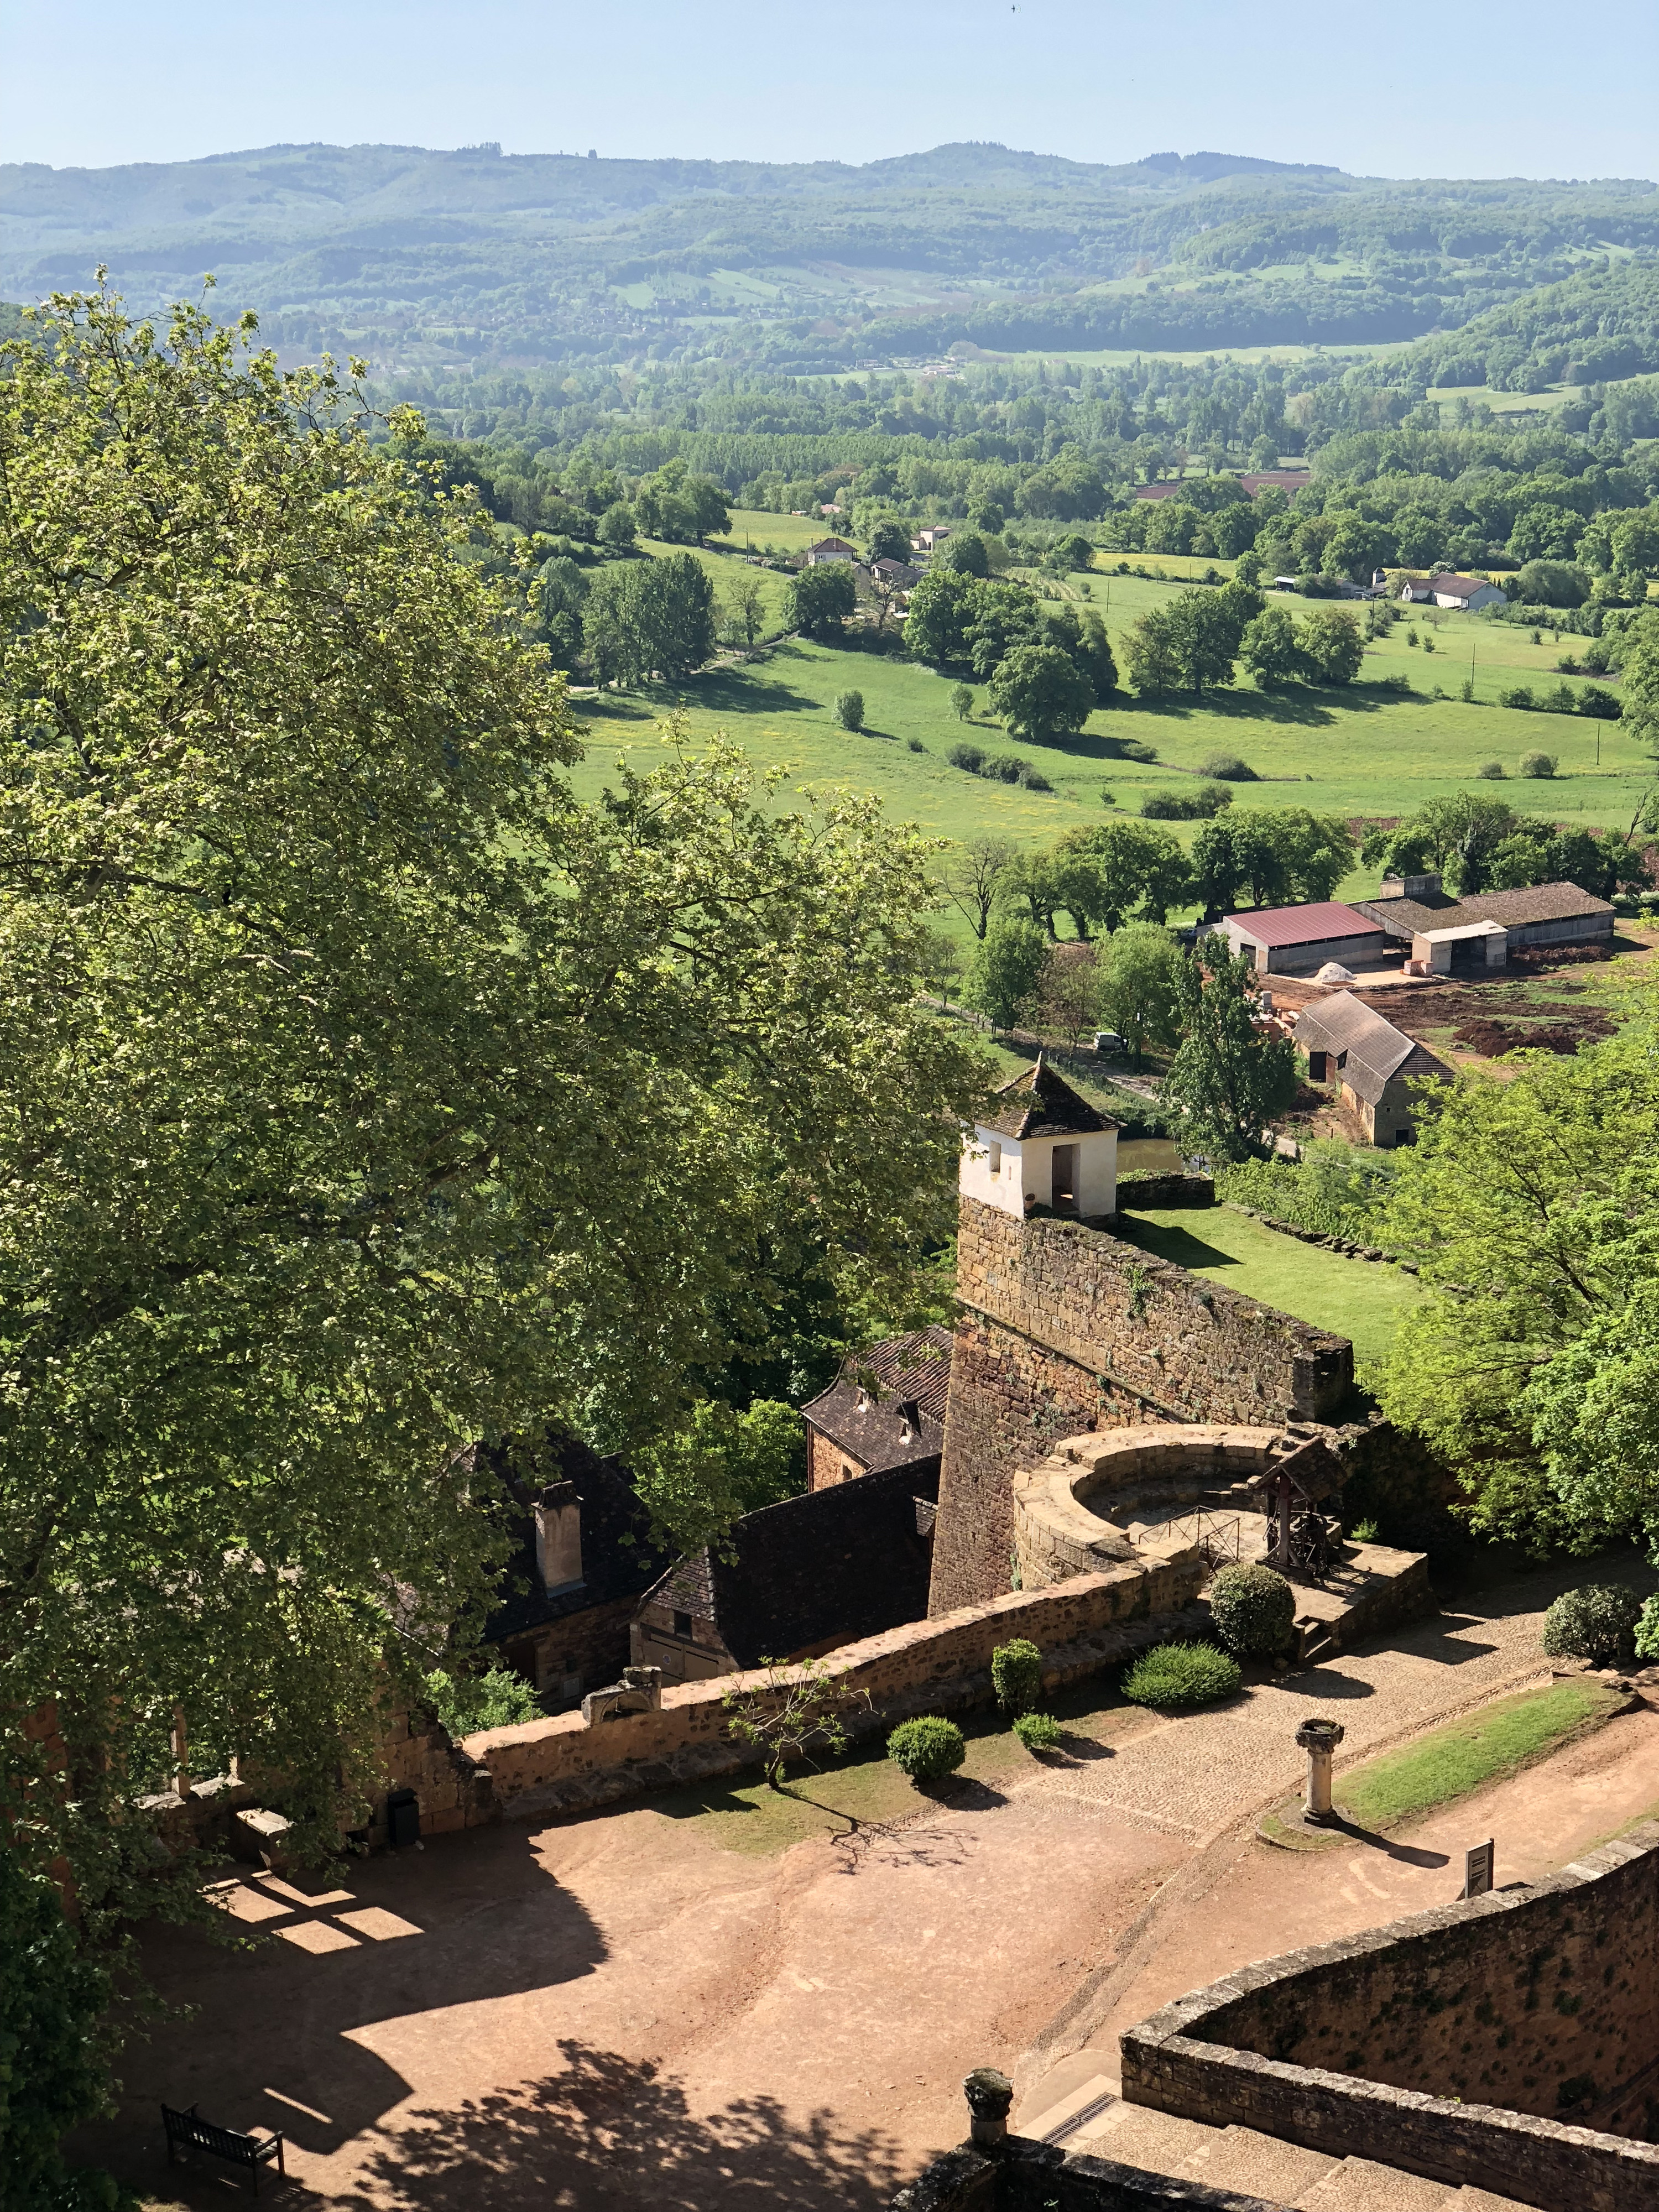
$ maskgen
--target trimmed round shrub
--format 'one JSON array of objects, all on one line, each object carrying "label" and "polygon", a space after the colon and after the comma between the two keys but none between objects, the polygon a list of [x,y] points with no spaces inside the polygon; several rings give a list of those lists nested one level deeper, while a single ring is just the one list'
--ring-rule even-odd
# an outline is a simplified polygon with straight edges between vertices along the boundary
[{"label": "trimmed round shrub", "polygon": [[1034,1753],[1058,1747],[1065,1733],[1060,1725],[1051,1715],[1039,1712],[1026,1712],[1016,1718],[1012,1724],[1012,1732],[1027,1751]]},{"label": "trimmed round shrub", "polygon": [[1587,1585],[1565,1593],[1550,1605],[1544,1616],[1543,1650],[1547,1656],[1578,1657],[1600,1666],[1612,1665],[1631,1656],[1634,1648],[1637,1626],[1645,1612],[1641,1600],[1626,1585]]},{"label": "trimmed round shrub", "polygon": [[1263,1562],[1225,1565],[1214,1577],[1208,1592],[1212,1621],[1218,1637],[1231,1653],[1250,1656],[1270,1656],[1284,1650],[1290,1640],[1296,1608],[1295,1595],[1287,1579]]},{"label": "trimmed round shrub", "polygon": [[1255,771],[1240,757],[1234,753],[1221,751],[1209,755],[1200,765],[1200,774],[1206,777],[1228,782],[1257,781]]},{"label": "trimmed round shrub", "polygon": [[836,712],[842,726],[850,732],[857,732],[862,729],[865,718],[865,702],[862,693],[856,690],[849,690],[838,694],[835,704]]},{"label": "trimmed round shrub", "polygon": [[994,1649],[991,1664],[992,1680],[1000,1706],[1005,1711],[1022,1714],[1030,1712],[1039,1698],[1042,1686],[1042,1658],[1040,1648],[1028,1639],[1017,1638]]},{"label": "trimmed round shrub", "polygon": [[1538,779],[1553,778],[1556,773],[1557,763],[1555,757],[1534,750],[1523,755],[1520,763],[1520,773],[1525,777]]},{"label": "trimmed round shrub", "polygon": [[939,1716],[923,1716],[900,1723],[890,1735],[887,1744],[888,1755],[914,1782],[940,1780],[960,1767],[965,1757],[965,1741],[958,1725]]},{"label": "trimmed round shrub", "polygon": [[1481,764],[1477,771],[1478,776],[1484,780],[1504,780],[1506,775],[1503,763],[1498,761],[1489,761]]},{"label": "trimmed round shrub", "polygon": [[1242,1684],[1242,1672],[1236,1660],[1212,1644],[1170,1643],[1150,1649],[1124,1675],[1121,1689],[1125,1699],[1161,1710],[1175,1710],[1217,1701],[1234,1694]]}]

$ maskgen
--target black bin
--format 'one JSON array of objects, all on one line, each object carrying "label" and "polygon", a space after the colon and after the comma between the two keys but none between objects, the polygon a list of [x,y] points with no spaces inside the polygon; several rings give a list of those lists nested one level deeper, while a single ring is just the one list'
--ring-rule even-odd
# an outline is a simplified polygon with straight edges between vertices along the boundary
[{"label": "black bin", "polygon": [[404,1789],[389,1793],[386,1805],[388,1842],[392,1849],[406,1848],[418,1843],[420,1837],[420,1818],[417,1797],[414,1790]]}]

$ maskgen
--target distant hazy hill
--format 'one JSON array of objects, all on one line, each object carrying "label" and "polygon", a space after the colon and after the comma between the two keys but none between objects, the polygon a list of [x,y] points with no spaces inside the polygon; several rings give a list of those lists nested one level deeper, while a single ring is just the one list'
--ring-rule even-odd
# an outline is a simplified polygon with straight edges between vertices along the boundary
[{"label": "distant hazy hill", "polygon": [[595,160],[582,153],[503,157],[496,149],[280,146],[190,162],[58,172],[38,164],[0,167],[0,292],[15,300],[87,284],[99,261],[136,306],[153,309],[217,276],[219,310],[258,309],[267,332],[289,353],[359,350],[386,368],[715,355],[795,372],[930,354],[950,345],[1138,348],[1405,339],[1459,325],[1576,271],[1587,254],[1659,246],[1659,200],[1651,184],[1382,183],[1321,167],[1217,154],[1164,155],[1109,167],[986,144],[957,144],[866,165]]}]

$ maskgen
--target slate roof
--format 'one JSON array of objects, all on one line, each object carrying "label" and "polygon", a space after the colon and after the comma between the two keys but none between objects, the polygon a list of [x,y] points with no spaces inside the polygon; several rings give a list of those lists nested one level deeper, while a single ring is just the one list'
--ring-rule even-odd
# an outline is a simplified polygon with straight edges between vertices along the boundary
[{"label": "slate roof", "polygon": [[[662,1572],[665,1554],[647,1540],[650,1521],[618,1459],[600,1457],[575,1438],[550,1431],[535,1443],[480,1451],[506,1480],[520,1510],[514,1521],[516,1540],[502,1583],[503,1601],[485,1624],[484,1640],[496,1644],[558,1620],[641,1593]],[[567,1480],[574,1484],[580,1505],[583,1584],[550,1597],[536,1570],[533,1505],[536,1496],[549,1485]]]},{"label": "slate roof", "polygon": [[1031,1068],[1020,1072],[994,1091],[995,1098],[1007,1103],[993,1116],[981,1122],[981,1127],[1015,1139],[1054,1137],[1108,1131],[1121,1126],[1099,1112],[1047,1064],[1041,1054]]},{"label": "slate roof", "polygon": [[1510,927],[1540,922],[1613,914],[1613,905],[1567,882],[1475,895],[1456,899],[1443,893],[1417,900],[1400,896],[1356,901],[1357,909],[1374,919],[1395,936],[1407,937],[1435,930],[1492,921]]},{"label": "slate roof", "polygon": [[1259,944],[1276,947],[1377,935],[1380,925],[1359,910],[1338,902],[1320,902],[1230,915],[1224,919]]},{"label": "slate roof", "polygon": [[[803,1418],[872,1474],[926,1459],[940,1452],[953,1339],[948,1328],[934,1326],[887,1340],[846,1360],[835,1383],[801,1408]],[[859,1378],[873,1374],[879,1394],[872,1397]],[[908,1405],[915,1410],[908,1437],[902,1409]]]},{"label": "slate roof", "polygon": [[1402,1032],[1347,990],[1334,994],[1303,1011],[1293,1032],[1297,1048],[1303,1052],[1322,1051],[1347,1056],[1339,1073],[1341,1080],[1368,1104],[1375,1107],[1395,1075],[1449,1077],[1450,1070],[1417,1041]]},{"label": "slate roof", "polygon": [[735,1523],[727,1543],[682,1559],[649,1593],[646,1601],[712,1622],[724,1647],[741,1668],[821,1646],[855,1641],[927,1615],[932,1547],[917,1531],[916,1498],[938,1502],[938,1458],[925,1466],[902,1468],[793,1498],[744,1516]]}]

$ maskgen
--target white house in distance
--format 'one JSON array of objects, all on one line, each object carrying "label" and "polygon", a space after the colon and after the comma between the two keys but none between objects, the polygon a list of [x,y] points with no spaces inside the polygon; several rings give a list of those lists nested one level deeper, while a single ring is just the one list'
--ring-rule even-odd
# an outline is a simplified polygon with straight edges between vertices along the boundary
[{"label": "white house in distance", "polygon": [[1118,1125],[1096,1109],[1039,1057],[1033,1066],[1019,1073],[994,1093],[1001,1109],[964,1137],[959,1177],[960,1194],[1022,1219],[1039,1206],[1061,1215],[1097,1218],[1115,1212]]},{"label": "white house in distance", "polygon": [[858,559],[856,546],[836,536],[831,536],[816,542],[808,547],[805,556],[807,567],[842,562],[851,562]]},{"label": "white house in distance", "polygon": [[1399,594],[1402,601],[1434,605],[1443,609],[1477,611],[1492,605],[1505,605],[1505,594],[1487,579],[1442,571],[1425,578],[1408,576],[1402,580]]}]

